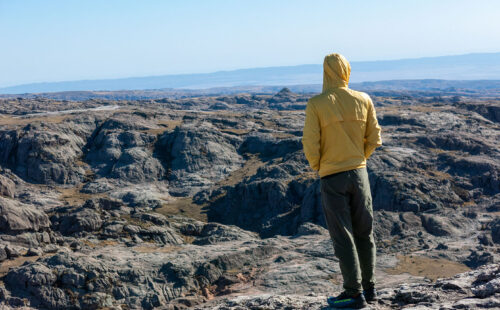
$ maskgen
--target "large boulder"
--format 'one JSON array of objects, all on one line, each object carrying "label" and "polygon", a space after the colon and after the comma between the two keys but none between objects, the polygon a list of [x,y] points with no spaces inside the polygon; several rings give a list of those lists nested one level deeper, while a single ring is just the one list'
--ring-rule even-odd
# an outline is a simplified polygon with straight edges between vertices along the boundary
[{"label": "large boulder", "polygon": [[146,132],[154,126],[146,120],[147,115],[142,116],[133,114],[135,115],[117,115],[107,120],[94,132],[87,145],[88,151],[85,158],[96,170],[99,176],[123,180],[133,183],[139,183],[158,180],[165,178],[165,170],[159,160],[153,156],[152,148],[156,140],[156,135]]},{"label": "large boulder", "polygon": [[102,227],[103,222],[98,212],[90,209],[81,208],[75,212],[65,215],[63,215],[56,220],[59,222],[58,229],[64,234],[71,234],[85,232],[93,232],[98,230]]},{"label": "large boulder", "polygon": [[432,175],[422,170],[423,163],[431,161],[429,155],[415,148],[386,145],[380,148],[372,155],[367,163],[373,201],[373,206],[374,210],[378,210],[412,212],[420,212],[424,211],[442,209],[445,204],[458,204],[463,202],[456,194],[453,190],[453,184],[450,179]]},{"label": "large boulder", "polygon": [[157,152],[167,163],[170,173],[168,177],[171,187],[170,192],[174,195],[190,195],[221,180],[235,170],[241,167],[243,160],[242,156],[237,152],[237,147],[241,142],[239,137],[219,132],[211,123],[205,122],[200,123],[192,123],[184,124],[178,127],[172,132],[167,132],[160,137],[156,146]]},{"label": "large boulder", "polygon": [[292,138],[284,139],[276,137],[272,134],[259,133],[257,134],[253,134],[248,136],[239,148],[239,153],[247,153],[256,154],[263,158],[273,158],[285,156],[298,151],[302,151],[302,146],[300,138]]},{"label": "large boulder", "polygon": [[71,306],[70,296],[65,293],[63,289],[55,286],[55,283],[58,279],[57,272],[55,272],[48,266],[38,263],[26,265],[11,270],[5,278],[6,286],[15,294],[24,297],[29,297],[33,296],[35,298],[31,298],[31,306],[34,306],[38,308],[55,309],[75,309],[76,307]]},{"label": "large boulder", "polygon": [[139,235],[141,239],[149,240],[153,241],[157,243],[169,245],[178,245],[184,242],[180,235],[171,228],[166,226],[160,226],[152,225],[140,231]]},{"label": "large boulder", "polygon": [[458,177],[466,176],[466,182],[475,187],[480,188],[483,193],[493,195],[500,193],[500,165],[497,159],[489,157],[488,155],[477,155],[464,157],[460,156],[456,156],[453,154],[444,153],[439,155],[438,159],[450,166],[449,170],[450,174],[460,176]]},{"label": "large boulder", "polygon": [[50,222],[46,213],[37,209],[33,206],[24,204],[11,199],[0,197],[0,232],[7,233],[17,233],[27,231],[37,231],[49,228]]},{"label": "large boulder", "polygon": [[123,151],[113,167],[110,176],[117,179],[126,180],[136,183],[161,179],[164,175],[165,171],[162,165],[158,159],[154,158],[150,152],[143,148],[135,147],[137,148],[130,148]]},{"label": "large boulder", "polygon": [[493,221],[492,221],[490,225],[491,229],[491,233],[493,242],[500,244],[500,218],[498,218]]},{"label": "large boulder", "polygon": [[98,176],[117,179],[134,183],[140,183],[150,181],[155,181],[165,177],[165,170],[159,160],[153,156],[152,148],[156,140],[156,135],[148,132],[147,131],[155,126],[151,121],[148,121],[148,113],[142,115],[135,114],[129,115],[118,114],[108,119],[99,126],[89,139],[87,146],[88,151],[85,158],[97,172]]},{"label": "large boulder", "polygon": [[431,234],[437,236],[455,236],[458,234],[458,230],[450,224],[448,220],[445,218],[435,214],[422,214],[421,219],[423,227]]},{"label": "large boulder", "polygon": [[[258,232],[262,238],[278,234],[287,235],[295,234],[297,228],[302,222],[320,219],[317,202],[315,189],[307,190],[315,184],[311,179],[299,177],[305,171],[304,166],[296,162],[298,156],[297,152],[285,157],[282,162],[265,166],[258,169],[254,175],[243,179],[238,183],[225,189],[225,195],[217,190],[210,193],[208,217],[209,221],[215,221],[225,224],[233,224],[247,230]],[[310,191],[312,201],[304,201],[304,194]],[[302,212],[302,205],[305,211]]]},{"label": "large boulder", "polygon": [[200,245],[204,245],[230,241],[237,240],[253,240],[258,238],[256,234],[244,230],[238,227],[230,225],[230,226],[223,225],[216,223],[208,223],[203,225],[199,232],[192,234],[198,238],[192,244]]},{"label": "large boulder", "polygon": [[10,167],[16,174],[28,181],[45,184],[57,183],[62,184],[75,184],[81,182],[85,174],[85,169],[80,165],[74,164],[83,155],[82,149],[86,143],[86,139],[96,124],[87,117],[57,124],[53,123],[41,124],[30,124],[21,129],[8,130],[0,131],[0,164]]},{"label": "large boulder", "polygon": [[15,194],[15,185],[13,181],[6,177],[2,175],[0,175],[0,196],[4,196],[12,198],[14,198]]}]

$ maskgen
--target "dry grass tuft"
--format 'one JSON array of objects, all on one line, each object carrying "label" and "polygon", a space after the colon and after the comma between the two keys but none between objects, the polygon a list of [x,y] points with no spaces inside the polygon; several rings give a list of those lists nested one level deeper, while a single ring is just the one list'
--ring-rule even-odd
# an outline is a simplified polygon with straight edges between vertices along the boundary
[{"label": "dry grass tuft", "polygon": [[79,186],[70,188],[57,188],[57,190],[60,194],[59,199],[69,205],[80,205],[82,204],[89,199],[94,198],[99,198],[106,197],[106,194],[89,194],[80,192],[82,185]]},{"label": "dry grass tuft", "polygon": [[145,229],[151,226],[153,225],[149,222],[140,220],[141,219],[134,218],[132,217],[128,214],[122,214],[120,217],[128,222],[129,224],[138,226]]},{"label": "dry grass tuft", "polygon": [[165,131],[172,130],[181,125],[182,123],[182,119],[177,119],[179,120],[161,120],[156,123],[156,125],[160,127],[159,128],[155,128],[142,131],[150,134],[159,135],[165,132]]},{"label": "dry grass tuft", "polygon": [[244,135],[249,133],[251,131],[247,129],[228,128],[223,128],[225,129],[220,129],[221,132],[230,134],[239,135]]},{"label": "dry grass tuft", "polygon": [[41,256],[22,256],[11,259],[6,260],[1,263],[0,264],[0,278],[2,278],[9,272],[10,268],[12,268],[17,267],[22,265],[26,262],[33,262],[37,260],[42,257],[51,256],[54,254],[52,253],[48,253]]},{"label": "dry grass tuft", "polygon": [[200,221],[207,222],[208,220],[207,216],[206,211],[203,210],[203,206],[193,203],[192,197],[183,197],[171,202],[165,204],[161,207],[155,210],[155,212],[168,216],[169,215],[181,215],[187,217],[193,218]]},{"label": "dry grass tuft", "polygon": [[260,160],[257,156],[251,155],[245,162],[241,168],[234,171],[225,179],[218,182],[217,185],[218,187],[227,186],[233,186],[241,182],[244,178],[255,175],[255,174],[259,168],[263,167],[266,164]]},{"label": "dry grass tuft", "polygon": [[71,117],[71,115],[51,115],[47,116],[43,116],[23,117],[1,116],[0,119],[0,125],[26,125],[36,123],[60,123],[67,119]]}]

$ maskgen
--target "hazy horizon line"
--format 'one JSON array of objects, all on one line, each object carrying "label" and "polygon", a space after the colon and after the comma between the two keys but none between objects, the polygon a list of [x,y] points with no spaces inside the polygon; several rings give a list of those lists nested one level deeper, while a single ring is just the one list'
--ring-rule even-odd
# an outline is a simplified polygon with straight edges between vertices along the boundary
[{"label": "hazy horizon line", "polygon": [[[15,87],[44,84],[55,83],[77,82],[94,81],[119,80],[149,78],[170,76],[174,76],[203,75],[208,75],[220,73],[235,72],[244,70],[276,68],[311,66],[316,66],[321,64],[319,63],[311,63],[307,64],[283,65],[276,66],[256,67],[245,67],[228,70],[222,70],[203,72],[179,73],[171,73],[147,75],[134,76],[111,77],[74,79],[66,80],[52,80],[33,82],[20,83],[14,84],[0,85],[0,89]],[[431,56],[407,58],[402,58],[378,60],[351,61],[352,64],[367,63],[377,63],[401,61],[416,60],[428,59],[433,58],[450,57],[474,55],[480,55],[499,54],[500,51],[496,52],[477,52],[461,54],[452,54],[435,56]]]}]

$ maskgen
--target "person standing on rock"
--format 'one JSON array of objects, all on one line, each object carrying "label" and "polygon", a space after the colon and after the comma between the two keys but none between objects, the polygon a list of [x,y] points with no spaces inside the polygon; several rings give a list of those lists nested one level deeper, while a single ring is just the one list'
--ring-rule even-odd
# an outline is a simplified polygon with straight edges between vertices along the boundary
[{"label": "person standing on rock", "polygon": [[319,172],[321,188],[322,206],[327,225],[339,263],[344,282],[344,290],[339,296],[327,298],[328,304],[335,308],[364,308],[370,302],[376,300],[375,275],[376,250],[373,234],[373,214],[369,180],[366,168],[366,161],[378,146],[382,145],[380,130],[373,103],[368,95],[348,88],[348,84],[351,70],[349,62],[340,54],[330,54],[324,58],[323,88],[322,93],[308,100],[302,141],[305,155],[312,169]]}]

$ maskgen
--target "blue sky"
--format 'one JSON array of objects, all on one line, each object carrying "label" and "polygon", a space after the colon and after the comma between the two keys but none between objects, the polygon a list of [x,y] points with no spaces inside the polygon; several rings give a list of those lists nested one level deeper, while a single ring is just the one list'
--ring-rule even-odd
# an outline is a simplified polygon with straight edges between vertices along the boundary
[{"label": "blue sky", "polygon": [[0,87],[26,83],[187,73],[197,73],[244,68],[321,63],[324,54],[338,51],[352,61],[410,58],[482,52],[500,52],[500,1],[423,0],[347,1],[282,1],[194,0],[172,1],[82,0],[44,1],[0,0]]}]

